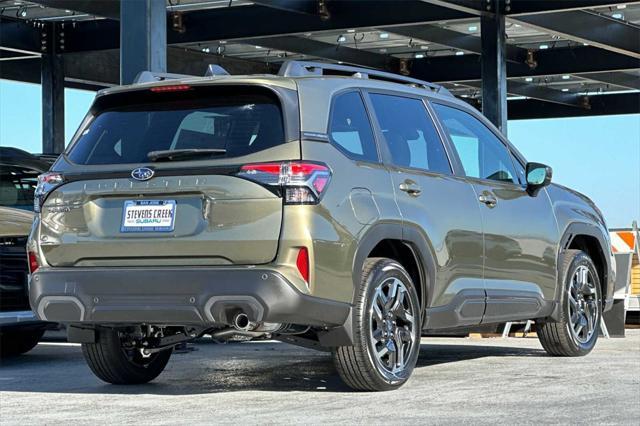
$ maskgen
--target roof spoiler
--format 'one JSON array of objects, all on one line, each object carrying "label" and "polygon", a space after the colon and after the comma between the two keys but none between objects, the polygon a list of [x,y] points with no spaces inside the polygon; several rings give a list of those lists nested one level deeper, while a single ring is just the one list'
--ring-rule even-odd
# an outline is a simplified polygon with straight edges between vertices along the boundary
[{"label": "roof spoiler", "polygon": [[421,80],[392,73],[361,67],[341,65],[337,64],[291,60],[283,63],[277,75],[288,77],[319,76],[334,74],[343,75],[348,75],[355,78],[374,79],[416,86],[428,89],[434,92],[452,96],[448,90],[439,85]]}]

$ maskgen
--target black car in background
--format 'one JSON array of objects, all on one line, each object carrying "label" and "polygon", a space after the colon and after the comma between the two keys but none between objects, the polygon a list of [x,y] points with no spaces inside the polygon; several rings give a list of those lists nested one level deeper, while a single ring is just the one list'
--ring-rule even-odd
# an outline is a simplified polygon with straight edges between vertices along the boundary
[{"label": "black car in background", "polygon": [[45,330],[53,325],[49,323],[37,321],[29,305],[27,284],[28,264],[26,249],[26,241],[33,222],[33,197],[38,175],[48,170],[50,162],[16,148],[0,147],[0,355],[4,356],[17,355],[31,350],[38,342]]}]

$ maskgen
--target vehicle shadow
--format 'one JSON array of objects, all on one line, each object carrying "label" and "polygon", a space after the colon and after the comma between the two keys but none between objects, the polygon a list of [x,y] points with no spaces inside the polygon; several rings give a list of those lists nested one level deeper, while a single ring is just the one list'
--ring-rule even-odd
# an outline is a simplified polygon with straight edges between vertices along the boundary
[{"label": "vehicle shadow", "polygon": [[[174,354],[165,372],[155,381],[148,384],[132,386],[108,385],[98,380],[86,366],[78,347],[48,347],[46,353],[35,351],[24,356],[3,360],[0,364],[0,391],[52,393],[126,395],[141,394],[164,395],[188,395],[251,391],[288,392],[292,391],[315,392],[355,392],[343,384],[337,373],[329,354],[287,346],[277,343],[217,345],[212,343],[194,345],[197,350],[189,354]],[[430,369],[442,364],[462,362],[487,357],[534,357],[545,356],[544,351],[540,349],[454,344],[436,344],[422,343],[416,372]]]}]

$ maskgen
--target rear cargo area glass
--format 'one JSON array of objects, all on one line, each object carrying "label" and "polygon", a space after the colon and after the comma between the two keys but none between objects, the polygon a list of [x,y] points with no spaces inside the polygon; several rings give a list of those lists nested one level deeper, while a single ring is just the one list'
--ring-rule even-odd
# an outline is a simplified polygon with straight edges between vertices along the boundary
[{"label": "rear cargo area glass", "polygon": [[285,142],[285,136],[281,108],[277,97],[258,90],[228,88],[216,91],[191,88],[186,90],[167,93],[155,93],[148,90],[109,95],[97,100],[92,111],[93,117],[77,136],[66,156],[71,162],[83,165],[149,163],[148,153],[154,151],[196,149],[220,150],[196,159],[216,159],[243,156],[270,148]]}]

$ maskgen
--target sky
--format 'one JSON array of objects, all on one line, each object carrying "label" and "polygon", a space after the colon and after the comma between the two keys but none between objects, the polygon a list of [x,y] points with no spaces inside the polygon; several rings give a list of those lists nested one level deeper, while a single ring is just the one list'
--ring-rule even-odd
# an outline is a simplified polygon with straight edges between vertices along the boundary
[{"label": "sky", "polygon": [[[554,169],[553,181],[570,187],[590,197],[603,211],[609,227],[615,228],[630,227],[633,220],[640,221],[640,114],[631,115],[510,121],[508,127],[508,137],[528,160],[548,164]],[[17,147],[32,152],[41,152],[41,93],[39,85],[0,80],[0,145]],[[95,93],[86,91],[65,89],[65,138],[69,141],[90,105]]]}]

